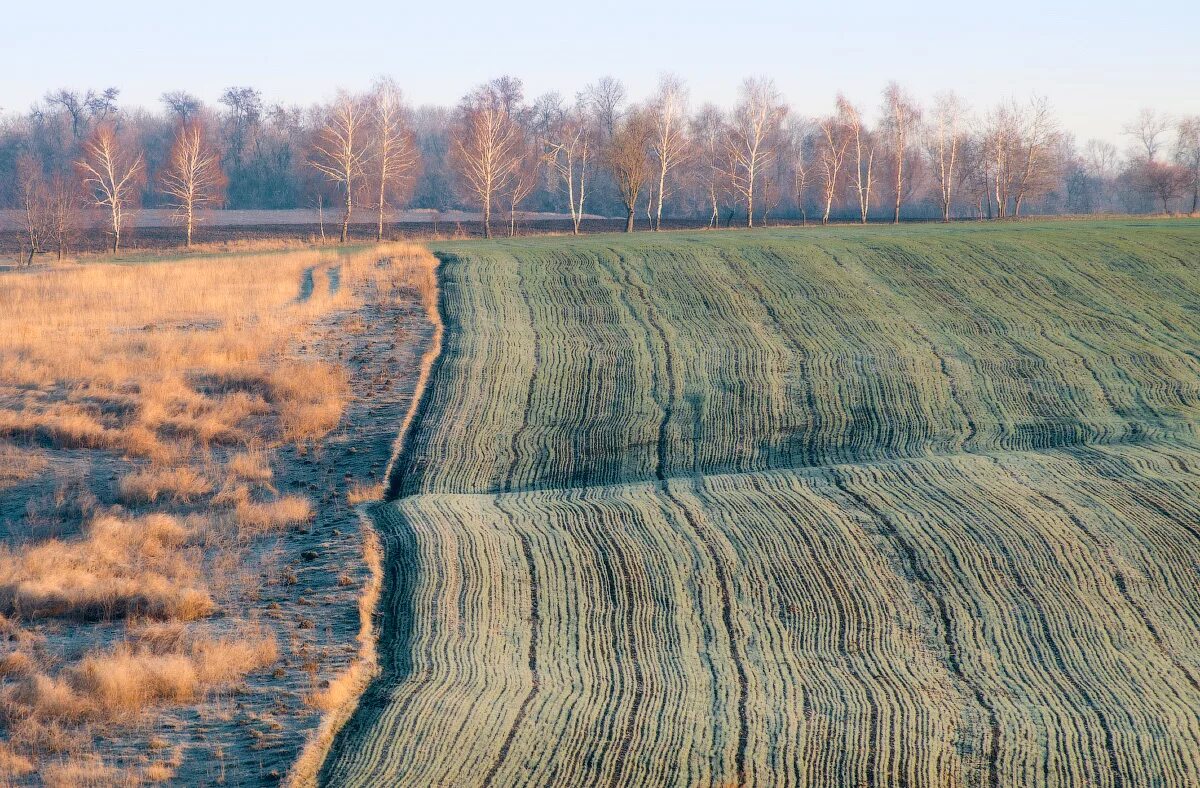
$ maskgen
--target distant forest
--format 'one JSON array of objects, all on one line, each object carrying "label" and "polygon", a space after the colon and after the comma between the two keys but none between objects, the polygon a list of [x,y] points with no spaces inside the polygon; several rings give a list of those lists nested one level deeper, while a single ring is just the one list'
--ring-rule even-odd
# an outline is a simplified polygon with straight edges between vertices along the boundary
[{"label": "distant forest", "polygon": [[973,110],[951,92],[920,102],[895,82],[864,103],[839,94],[827,108],[789,108],[770,79],[747,79],[733,108],[691,102],[685,81],[665,75],[654,94],[637,103],[618,80],[603,77],[570,97],[552,93],[529,99],[520,80],[504,76],[477,87],[453,106],[408,106],[394,81],[382,79],[364,93],[341,92],[329,103],[307,106],[270,103],[253,87],[229,87],[214,107],[183,91],[165,93],[156,110],[122,105],[119,89],[53,90],[28,111],[0,118],[0,208],[20,209],[29,243],[37,252],[65,248],[78,210],[101,210],[115,248],[132,209],[172,208],[189,235],[201,209],[323,209],[339,223],[378,221],[380,235],[391,209],[466,209],[484,214],[487,232],[508,232],[519,211],[569,213],[577,231],[585,214],[626,218],[628,228],[657,227],[664,217],[753,225],[784,217],[816,222],[1015,217],[1038,214],[1196,212],[1200,201],[1200,117],[1172,118],[1147,109],[1125,126],[1128,148],[1094,139],[1081,143],[1060,126],[1048,101],[1037,96]]}]

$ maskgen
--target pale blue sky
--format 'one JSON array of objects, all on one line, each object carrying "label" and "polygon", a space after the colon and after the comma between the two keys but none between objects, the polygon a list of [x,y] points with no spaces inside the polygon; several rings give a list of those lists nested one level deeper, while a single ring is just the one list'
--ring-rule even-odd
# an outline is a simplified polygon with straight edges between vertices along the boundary
[{"label": "pale blue sky", "polygon": [[660,71],[673,70],[688,79],[694,99],[730,103],[744,75],[772,75],[796,110],[808,115],[828,111],[839,88],[862,106],[874,109],[883,84],[895,78],[923,98],[952,87],[979,109],[1009,95],[1026,96],[1034,89],[1049,96],[1064,126],[1082,140],[1095,136],[1121,143],[1120,126],[1143,105],[1175,113],[1200,113],[1200,0],[1142,3],[1072,0],[1053,2],[842,2],[803,3],[694,0],[690,2],[430,2],[331,2],[313,3],[204,0],[200,3],[127,1],[113,17],[112,3],[67,1],[14,3],[5,12],[0,57],[0,108],[22,111],[51,88],[119,86],[124,104],[154,105],[162,92],[183,87],[213,102],[225,86],[250,84],[261,89],[268,101],[307,102],[329,96],[338,86],[366,87],[376,74],[393,74],[413,102],[450,104],[474,84],[505,72],[523,78],[530,96],[552,89],[571,95],[588,81],[609,73],[624,80],[635,97],[650,91]]}]

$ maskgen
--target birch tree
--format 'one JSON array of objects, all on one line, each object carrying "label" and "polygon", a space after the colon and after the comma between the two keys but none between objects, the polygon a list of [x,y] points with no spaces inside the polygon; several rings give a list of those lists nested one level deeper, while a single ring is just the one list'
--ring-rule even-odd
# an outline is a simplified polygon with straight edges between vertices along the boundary
[{"label": "birch tree", "polygon": [[660,230],[664,203],[667,192],[667,181],[670,171],[684,162],[688,154],[687,127],[687,90],[682,80],[672,74],[661,78],[657,93],[652,102],[653,126],[651,149],[657,164],[657,188],[655,196],[656,205],[653,225],[655,231]]},{"label": "birch tree", "polygon": [[51,217],[49,193],[41,160],[31,154],[21,154],[17,162],[17,199],[23,221],[25,238],[29,244],[29,253],[25,264],[31,266],[35,255],[43,252],[51,234]]},{"label": "birch tree", "polygon": [[822,224],[829,224],[833,201],[837,191],[851,139],[840,115],[825,116],[818,122],[819,138],[819,165],[822,182],[822,194],[824,205]]},{"label": "birch tree", "polygon": [[505,187],[519,161],[522,138],[520,127],[513,117],[510,109],[513,105],[504,92],[497,89],[497,82],[492,82],[481,86],[464,98],[460,105],[454,128],[450,159],[464,189],[479,203],[482,216],[482,227],[485,238],[491,238],[491,209],[497,197]]},{"label": "birch tree", "polygon": [[937,179],[939,204],[943,222],[949,222],[953,203],[956,169],[959,164],[961,137],[960,127],[964,110],[961,100],[952,92],[945,92],[936,98],[931,121],[928,128],[926,148],[931,167]]},{"label": "birch tree", "polygon": [[340,241],[343,245],[348,241],[349,226],[354,206],[355,191],[359,186],[369,154],[366,143],[368,115],[361,99],[342,91],[327,109],[322,124],[317,133],[310,164],[343,192],[343,211]]},{"label": "birch tree", "polygon": [[580,231],[584,208],[587,178],[591,164],[594,142],[590,120],[580,106],[558,122],[544,141],[545,160],[557,177],[561,181],[566,192],[573,231],[577,235]]},{"label": "birch tree", "polygon": [[371,159],[377,215],[376,241],[383,241],[386,212],[389,206],[389,199],[403,180],[408,177],[417,164],[418,156],[407,121],[407,111],[403,104],[401,91],[391,79],[383,79],[377,83],[369,99],[369,107],[373,137],[373,155]]},{"label": "birch tree", "polygon": [[136,199],[144,179],[144,156],[119,135],[114,123],[106,121],[98,124],[82,147],[82,156],[77,163],[82,182],[93,205],[108,212],[113,254],[119,251],[122,231],[126,220],[126,211]]},{"label": "birch tree", "polygon": [[1003,102],[990,113],[987,123],[984,140],[985,153],[983,178],[986,183],[990,179],[992,186],[991,202],[996,206],[996,218],[1003,219],[1008,215],[1008,207],[1014,179],[1014,160],[1019,138],[1019,128],[1018,109],[1010,102]]},{"label": "birch tree", "polygon": [[160,176],[160,189],[169,198],[175,219],[185,226],[185,243],[188,248],[192,247],[194,226],[197,220],[196,212],[218,200],[226,181],[220,166],[220,154],[211,143],[204,127],[196,118],[180,123],[171,149]]},{"label": "birch tree", "polygon": [[866,128],[859,112],[840,92],[837,98],[837,106],[840,122],[849,135],[849,142],[855,153],[855,165],[852,184],[858,200],[861,223],[867,224],[873,186],[873,172],[875,156],[875,140]]},{"label": "birch tree", "polygon": [[912,145],[912,139],[920,121],[920,109],[916,102],[895,82],[890,82],[884,90],[882,130],[886,138],[891,159],[893,182],[894,203],[893,224],[899,224],[902,199],[905,193],[906,161]]},{"label": "birch tree", "polygon": [[755,195],[756,182],[773,159],[775,153],[773,144],[787,110],[773,81],[767,78],[749,78],[741,86],[741,98],[732,115],[725,134],[725,149],[729,171],[729,183],[734,192],[741,197],[747,209],[747,227],[754,227]]},{"label": "birch tree", "polygon": [[703,189],[705,199],[711,209],[709,228],[715,228],[719,222],[719,198],[725,187],[725,171],[723,155],[724,150],[725,128],[724,118],[720,109],[712,104],[705,104],[690,122],[690,130],[697,157],[697,173]]}]

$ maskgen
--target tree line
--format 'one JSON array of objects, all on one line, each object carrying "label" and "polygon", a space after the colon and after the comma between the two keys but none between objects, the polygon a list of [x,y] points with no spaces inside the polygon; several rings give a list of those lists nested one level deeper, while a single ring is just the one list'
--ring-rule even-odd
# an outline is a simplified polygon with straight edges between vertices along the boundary
[{"label": "tree line", "polygon": [[170,208],[189,246],[206,209],[314,208],[339,212],[342,242],[369,210],[377,238],[383,239],[391,212],[405,207],[478,211],[483,234],[491,238],[501,212],[505,233],[516,234],[519,216],[526,211],[565,213],[577,234],[587,215],[624,216],[626,230],[662,228],[664,217],[753,226],[784,215],[805,222],[975,218],[1002,219],[1031,214],[1197,211],[1200,201],[1200,116],[1173,118],[1147,109],[1125,127],[1129,149],[1093,139],[1081,145],[1062,129],[1045,97],[1009,100],[975,112],[955,93],[942,93],[924,105],[895,82],[883,88],[871,123],[863,107],[839,93],[826,114],[806,115],[788,106],[772,79],[745,79],[733,108],[692,104],[685,81],[667,74],[645,101],[631,102],[621,81],[603,77],[568,99],[554,92],[527,101],[521,80],[503,76],[474,88],[453,107],[409,107],[393,79],[381,79],[364,93],[340,92],[328,103],[306,107],[269,104],[252,87],[229,87],[214,108],[182,90],[165,93],[160,111],[121,107],[119,89],[52,91],[27,112],[0,120],[0,206],[20,211],[29,252],[67,253],[85,208],[102,214],[111,249],[118,250],[132,210],[141,207]]}]

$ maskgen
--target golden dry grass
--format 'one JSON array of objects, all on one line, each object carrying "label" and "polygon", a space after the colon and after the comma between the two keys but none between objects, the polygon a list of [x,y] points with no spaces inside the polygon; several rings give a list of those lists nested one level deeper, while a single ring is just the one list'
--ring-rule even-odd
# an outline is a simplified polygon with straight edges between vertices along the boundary
[{"label": "golden dry grass", "polygon": [[177,503],[187,503],[195,500],[212,490],[213,486],[211,481],[201,473],[189,467],[183,466],[171,468],[149,467],[135,471],[122,477],[119,483],[119,494],[122,501],[128,504],[141,504],[154,503],[162,499]]},{"label": "golden dry grass", "polygon": [[[178,764],[148,761],[133,771],[116,771],[93,751],[91,741],[102,726],[125,725],[156,706],[195,702],[277,660],[275,640],[262,630],[236,624],[251,614],[245,585],[262,582],[260,570],[242,565],[247,542],[313,519],[312,503],[303,496],[281,495],[272,487],[274,454],[285,443],[314,444],[337,428],[350,395],[348,374],[339,362],[301,352],[315,320],[362,303],[408,300],[424,284],[429,255],[418,247],[396,244],[348,255],[303,248],[271,254],[228,254],[133,265],[102,262],[7,275],[0,290],[0,488],[33,478],[48,467],[47,458],[59,450],[87,450],[119,472],[115,499],[129,510],[109,509],[85,479],[58,482],[54,492],[30,501],[22,526],[26,533],[63,533],[67,536],[0,545],[0,714],[6,727],[0,774],[19,774],[27,762],[45,784],[79,785],[170,780]],[[78,622],[125,620],[126,640],[67,657],[44,645],[40,624],[57,619]],[[200,634],[193,622],[222,609],[221,629],[234,635]]]},{"label": "golden dry grass", "polygon": [[0,444],[0,490],[35,476],[46,468],[47,462],[44,456],[39,452],[8,445]]},{"label": "golden dry grass", "polygon": [[203,554],[197,543],[199,525],[194,518],[182,519],[164,514],[150,514],[143,517],[127,518],[105,515],[90,521],[81,539],[53,539],[11,548],[0,545],[0,613],[29,619],[50,618],[96,620],[142,616],[165,619],[193,620],[210,614],[216,608],[202,578]]}]

